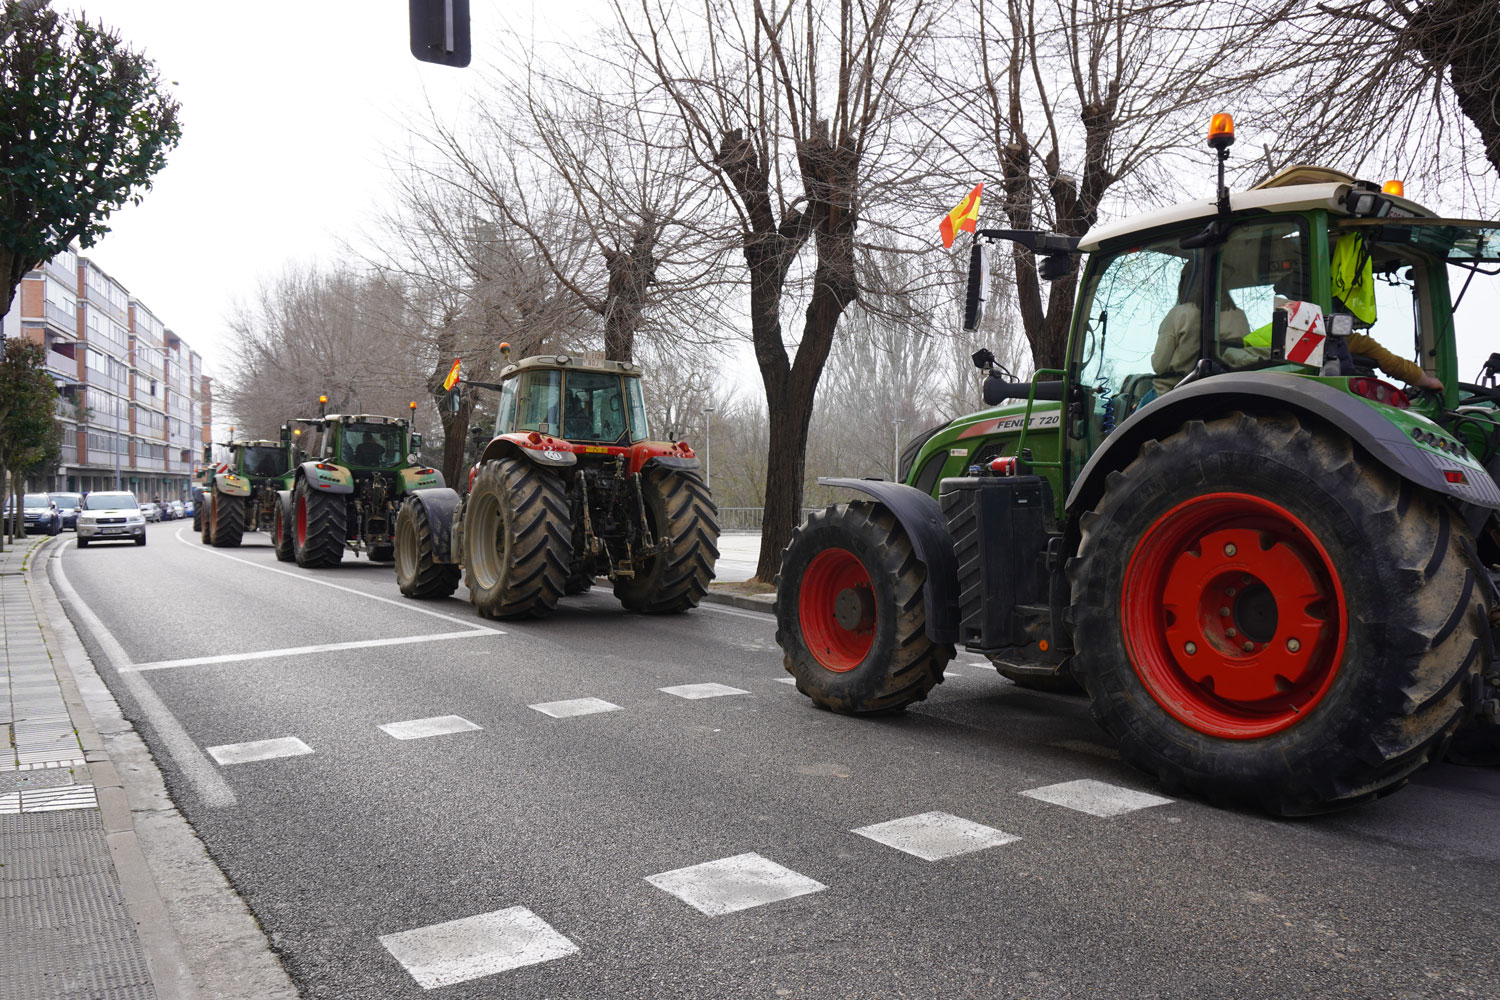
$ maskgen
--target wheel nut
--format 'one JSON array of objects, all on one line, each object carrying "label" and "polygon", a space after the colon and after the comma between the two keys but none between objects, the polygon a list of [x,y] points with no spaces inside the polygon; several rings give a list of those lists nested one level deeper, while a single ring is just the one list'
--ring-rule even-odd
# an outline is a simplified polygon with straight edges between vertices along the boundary
[{"label": "wheel nut", "polygon": [[1245,641],[1242,646],[1243,651],[1247,652],[1251,652],[1255,649],[1254,643],[1249,641]]},{"label": "wheel nut", "polygon": [[1286,648],[1291,652],[1296,652],[1300,650],[1300,641],[1294,637],[1288,639],[1286,642]]},{"label": "wheel nut", "polygon": [[1226,589],[1226,596],[1230,597],[1234,597],[1237,593],[1236,588],[1230,587]]},{"label": "wheel nut", "polygon": [[1230,638],[1235,638],[1238,634],[1236,628],[1227,628],[1226,631],[1226,636]]},{"label": "wheel nut", "polygon": [[1224,545],[1224,554],[1229,557],[1233,557],[1237,552],[1237,547],[1232,543]]},{"label": "wheel nut", "polygon": [[1185,645],[1185,650],[1188,655],[1192,655],[1196,653],[1196,644],[1192,642],[1187,642]]},{"label": "wheel nut", "polygon": [[1228,617],[1230,613],[1230,609],[1227,607],[1221,607],[1219,610],[1219,615],[1222,617]]}]

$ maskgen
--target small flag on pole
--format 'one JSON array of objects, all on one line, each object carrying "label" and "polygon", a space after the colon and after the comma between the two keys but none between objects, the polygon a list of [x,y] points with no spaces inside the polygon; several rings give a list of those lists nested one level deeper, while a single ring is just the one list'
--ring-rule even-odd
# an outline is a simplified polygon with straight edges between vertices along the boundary
[{"label": "small flag on pole", "polygon": [[959,231],[975,232],[980,205],[983,182],[979,182],[971,191],[962,202],[943,218],[940,224],[940,231],[944,247],[951,248]]},{"label": "small flag on pole", "polygon": [[451,390],[458,380],[460,372],[461,359],[456,359],[451,368],[443,383],[443,389],[447,391]]}]

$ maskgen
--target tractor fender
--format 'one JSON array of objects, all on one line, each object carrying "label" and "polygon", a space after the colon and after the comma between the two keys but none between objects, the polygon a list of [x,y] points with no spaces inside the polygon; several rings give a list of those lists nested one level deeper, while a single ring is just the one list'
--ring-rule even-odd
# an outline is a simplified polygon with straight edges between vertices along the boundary
[{"label": "tractor fender", "polygon": [[641,465],[642,472],[647,468],[656,467],[677,470],[698,470],[702,468],[702,464],[698,459],[666,455],[658,455],[647,458]]},{"label": "tractor fender", "polygon": [[533,448],[521,446],[513,440],[498,436],[487,445],[480,459],[480,465],[493,459],[512,457],[523,457],[538,465],[553,468],[568,468],[576,465],[577,457],[573,452],[560,448],[555,449],[544,447]]},{"label": "tractor fender", "polygon": [[233,473],[219,473],[214,475],[213,486],[215,492],[230,496],[248,496],[251,491],[251,483],[247,478]]},{"label": "tractor fender", "polygon": [[[1500,485],[1470,457],[1441,455],[1420,447],[1401,428],[1364,400],[1314,379],[1287,373],[1228,373],[1200,380],[1173,390],[1127,417],[1091,456],[1071,488],[1066,505],[1071,512],[1091,509],[1102,496],[1108,475],[1129,465],[1147,441],[1168,436],[1188,420],[1208,418],[1234,410],[1252,412],[1288,412],[1308,417],[1346,433],[1357,445],[1395,474],[1423,488],[1463,503],[1493,509],[1500,508]],[[1465,482],[1449,483],[1443,470],[1463,470]],[[1433,433],[1443,433],[1436,423],[1426,422]]]},{"label": "tractor fender", "polygon": [[439,470],[429,467],[415,467],[400,470],[398,476],[400,490],[404,493],[414,492],[446,487],[445,479]]},{"label": "tractor fender", "polygon": [[347,469],[330,463],[313,461],[302,463],[297,470],[296,478],[306,479],[311,487],[320,491],[332,494],[349,494],[353,492],[354,486],[352,473]]},{"label": "tractor fender", "polygon": [[433,560],[438,563],[458,563],[459,559],[453,529],[460,503],[460,496],[455,490],[442,486],[413,491],[405,500],[405,504],[417,504],[423,507],[432,536],[433,550]]},{"label": "tractor fender", "polygon": [[926,634],[932,641],[940,643],[957,643],[959,635],[959,589],[955,545],[941,508],[932,496],[913,487],[887,481],[850,478],[818,478],[819,485],[852,489],[873,498],[892,512],[907,533],[917,557],[925,566],[924,599],[926,611]]}]

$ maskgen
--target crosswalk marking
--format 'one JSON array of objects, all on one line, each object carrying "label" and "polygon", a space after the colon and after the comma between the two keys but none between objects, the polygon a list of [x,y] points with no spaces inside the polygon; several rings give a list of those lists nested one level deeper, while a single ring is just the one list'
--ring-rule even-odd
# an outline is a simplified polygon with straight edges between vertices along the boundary
[{"label": "crosswalk marking", "polygon": [[1079,779],[1020,792],[1024,796],[1096,816],[1108,818],[1142,809],[1171,803],[1175,800],[1091,779]]},{"label": "crosswalk marking", "polygon": [[378,940],[423,989],[432,989],[572,955],[580,949],[524,905],[509,908],[382,936]]},{"label": "crosswalk marking", "polygon": [[934,811],[853,829],[853,833],[928,861],[936,861],[1007,844],[1022,839],[1018,836],[941,811]]},{"label": "crosswalk marking", "polygon": [[708,916],[719,916],[823,890],[826,886],[752,852],[649,876],[647,882],[674,896]]}]

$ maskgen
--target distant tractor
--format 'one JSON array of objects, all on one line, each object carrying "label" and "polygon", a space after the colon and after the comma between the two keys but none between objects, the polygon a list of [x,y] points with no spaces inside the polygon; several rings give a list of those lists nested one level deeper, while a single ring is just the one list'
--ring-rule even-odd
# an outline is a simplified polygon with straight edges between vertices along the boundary
[{"label": "distant tractor", "polygon": [[[1500,736],[1500,672],[1494,628],[1500,560],[1500,354],[1473,384],[1459,381],[1450,274],[1466,282],[1500,262],[1500,223],[1441,219],[1401,193],[1324,168],[1295,167],[1244,192],[1228,193],[1221,168],[1233,130],[1217,118],[1209,142],[1220,151],[1220,195],[1095,228],[1080,239],[1049,233],[980,229],[972,251],[966,327],[978,318],[987,245],[1009,240],[1034,253],[1043,278],[1070,275],[1086,252],[1065,365],[1018,381],[980,351],[986,409],[930,431],[909,451],[903,483],[825,479],[865,496],[810,515],[784,550],[776,605],[778,640],[798,689],[819,706],[853,715],[897,710],[927,696],[961,645],[1031,684],[1078,682],[1125,758],[1171,790],[1254,804],[1281,816],[1333,810],[1388,794],[1456,743],[1480,753]],[[1417,387],[1405,391],[1374,375],[1376,361]]]},{"label": "distant tractor", "polygon": [[[283,427],[283,441],[255,440],[234,440],[223,445],[229,452],[228,471],[212,472],[195,507],[194,520],[201,530],[203,543],[217,547],[240,546],[244,532],[268,530],[272,527],[277,493],[289,486],[296,458],[287,431]],[[209,446],[205,446],[205,461],[209,460]]]},{"label": "distant tractor", "polygon": [[441,473],[416,461],[422,438],[411,431],[409,421],[389,416],[332,414],[295,420],[309,429],[304,447],[309,458],[295,466],[289,486],[278,494],[274,514],[273,537],[278,560],[295,561],[302,567],[323,568],[338,565],[346,551],[365,552],[372,561],[387,562],[393,559],[395,519],[404,499],[416,493],[444,487]]},{"label": "distant tractor", "polygon": [[698,606],[714,575],[718,534],[717,510],[694,453],[686,444],[649,440],[639,365],[560,355],[531,357],[504,367],[498,383],[465,383],[500,392],[495,433],[470,473],[469,492],[462,497],[452,489],[428,489],[409,497],[402,508],[397,528],[396,574],[401,591],[411,598],[447,597],[456,590],[463,570],[471,601],[480,615],[491,618],[543,617],[566,595],[587,592],[598,575],[610,578],[616,598],[628,609],[648,613],[678,613]]}]

